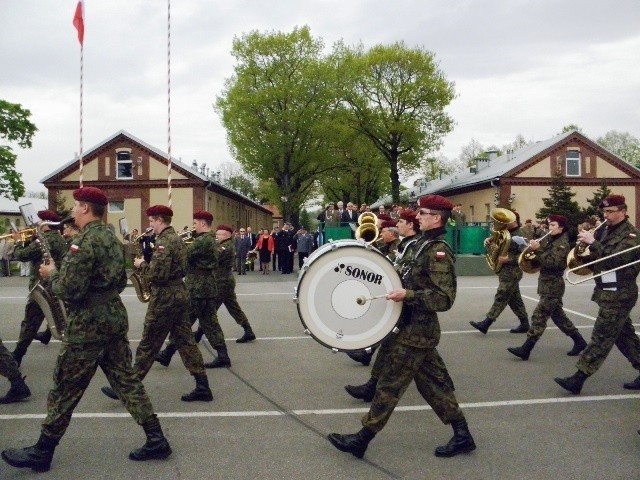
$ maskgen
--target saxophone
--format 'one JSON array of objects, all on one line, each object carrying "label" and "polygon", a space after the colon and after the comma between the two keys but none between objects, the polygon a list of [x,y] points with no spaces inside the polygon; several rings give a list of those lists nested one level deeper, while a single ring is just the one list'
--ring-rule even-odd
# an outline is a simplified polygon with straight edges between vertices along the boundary
[{"label": "saxophone", "polygon": [[[150,301],[151,291],[149,284],[141,273],[139,269],[134,269],[133,273],[129,277],[129,279],[132,283],[136,292],[136,294],[140,302],[146,303]],[[144,232],[132,239],[130,243],[132,244],[135,251],[136,257],[141,257],[143,254],[139,240],[144,236],[149,234],[152,230],[151,226],[144,231]]]},{"label": "saxophone", "polygon": [[[49,329],[53,337],[58,340],[63,339],[67,321],[67,317],[66,308],[62,300],[55,296],[44,282],[39,280],[34,286],[29,293],[30,297],[41,309],[45,317]],[[52,259],[50,247],[46,238],[41,230],[43,226],[60,226],[64,221],[58,222],[43,221],[39,224],[36,231],[36,243],[42,251],[43,259],[43,263],[47,264],[51,263]]]}]

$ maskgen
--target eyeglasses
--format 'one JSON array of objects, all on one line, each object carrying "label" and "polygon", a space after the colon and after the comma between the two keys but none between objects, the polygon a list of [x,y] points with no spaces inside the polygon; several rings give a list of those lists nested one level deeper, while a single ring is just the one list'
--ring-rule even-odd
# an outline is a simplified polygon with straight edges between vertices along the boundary
[{"label": "eyeglasses", "polygon": [[605,209],[604,208],[603,213],[607,214],[618,212],[622,210],[620,209]]},{"label": "eyeglasses", "polygon": [[244,230],[239,230],[240,233],[244,233],[246,231]]},{"label": "eyeglasses", "polygon": [[421,208],[418,212],[419,214],[424,215],[429,215],[436,216],[440,215],[439,213],[435,213],[426,211],[422,209]]}]

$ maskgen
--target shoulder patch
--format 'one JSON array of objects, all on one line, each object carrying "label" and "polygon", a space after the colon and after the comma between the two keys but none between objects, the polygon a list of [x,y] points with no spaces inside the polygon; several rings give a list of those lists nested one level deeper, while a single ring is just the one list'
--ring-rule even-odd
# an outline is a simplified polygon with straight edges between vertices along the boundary
[{"label": "shoulder patch", "polygon": [[70,252],[73,253],[77,253],[79,250],[79,246],[75,244],[72,244],[69,249]]},{"label": "shoulder patch", "polygon": [[436,260],[440,261],[444,259],[446,256],[445,252],[443,251],[440,251],[436,252]]},{"label": "shoulder patch", "polygon": [[636,234],[634,233],[630,233],[629,236],[631,238],[636,238]]},{"label": "shoulder patch", "polygon": [[159,245],[157,248],[159,252],[164,252],[165,248],[165,246],[163,245]]}]

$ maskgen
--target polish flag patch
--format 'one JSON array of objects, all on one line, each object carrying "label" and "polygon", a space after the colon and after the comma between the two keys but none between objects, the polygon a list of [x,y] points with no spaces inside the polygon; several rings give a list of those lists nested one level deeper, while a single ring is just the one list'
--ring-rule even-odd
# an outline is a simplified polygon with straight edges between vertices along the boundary
[{"label": "polish flag patch", "polygon": [[165,248],[165,246],[162,245],[158,246],[159,253],[160,252],[164,252]]},{"label": "polish flag patch", "polygon": [[444,259],[446,255],[444,251],[439,251],[437,252],[436,253],[436,260],[440,261]]},{"label": "polish flag patch", "polygon": [[631,238],[636,238],[637,235],[634,233],[630,233],[629,236]]},{"label": "polish flag patch", "polygon": [[79,250],[79,246],[74,244],[72,244],[69,249],[70,252],[73,253],[77,253]]}]

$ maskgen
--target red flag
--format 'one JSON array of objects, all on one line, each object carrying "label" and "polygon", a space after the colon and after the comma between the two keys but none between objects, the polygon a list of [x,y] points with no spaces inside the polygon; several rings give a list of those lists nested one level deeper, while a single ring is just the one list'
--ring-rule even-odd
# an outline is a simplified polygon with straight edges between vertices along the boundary
[{"label": "red flag", "polygon": [[84,11],[83,4],[82,0],[80,0],[77,4],[73,20],[73,26],[77,29],[78,35],[78,39],[81,45],[83,45],[84,31]]}]

